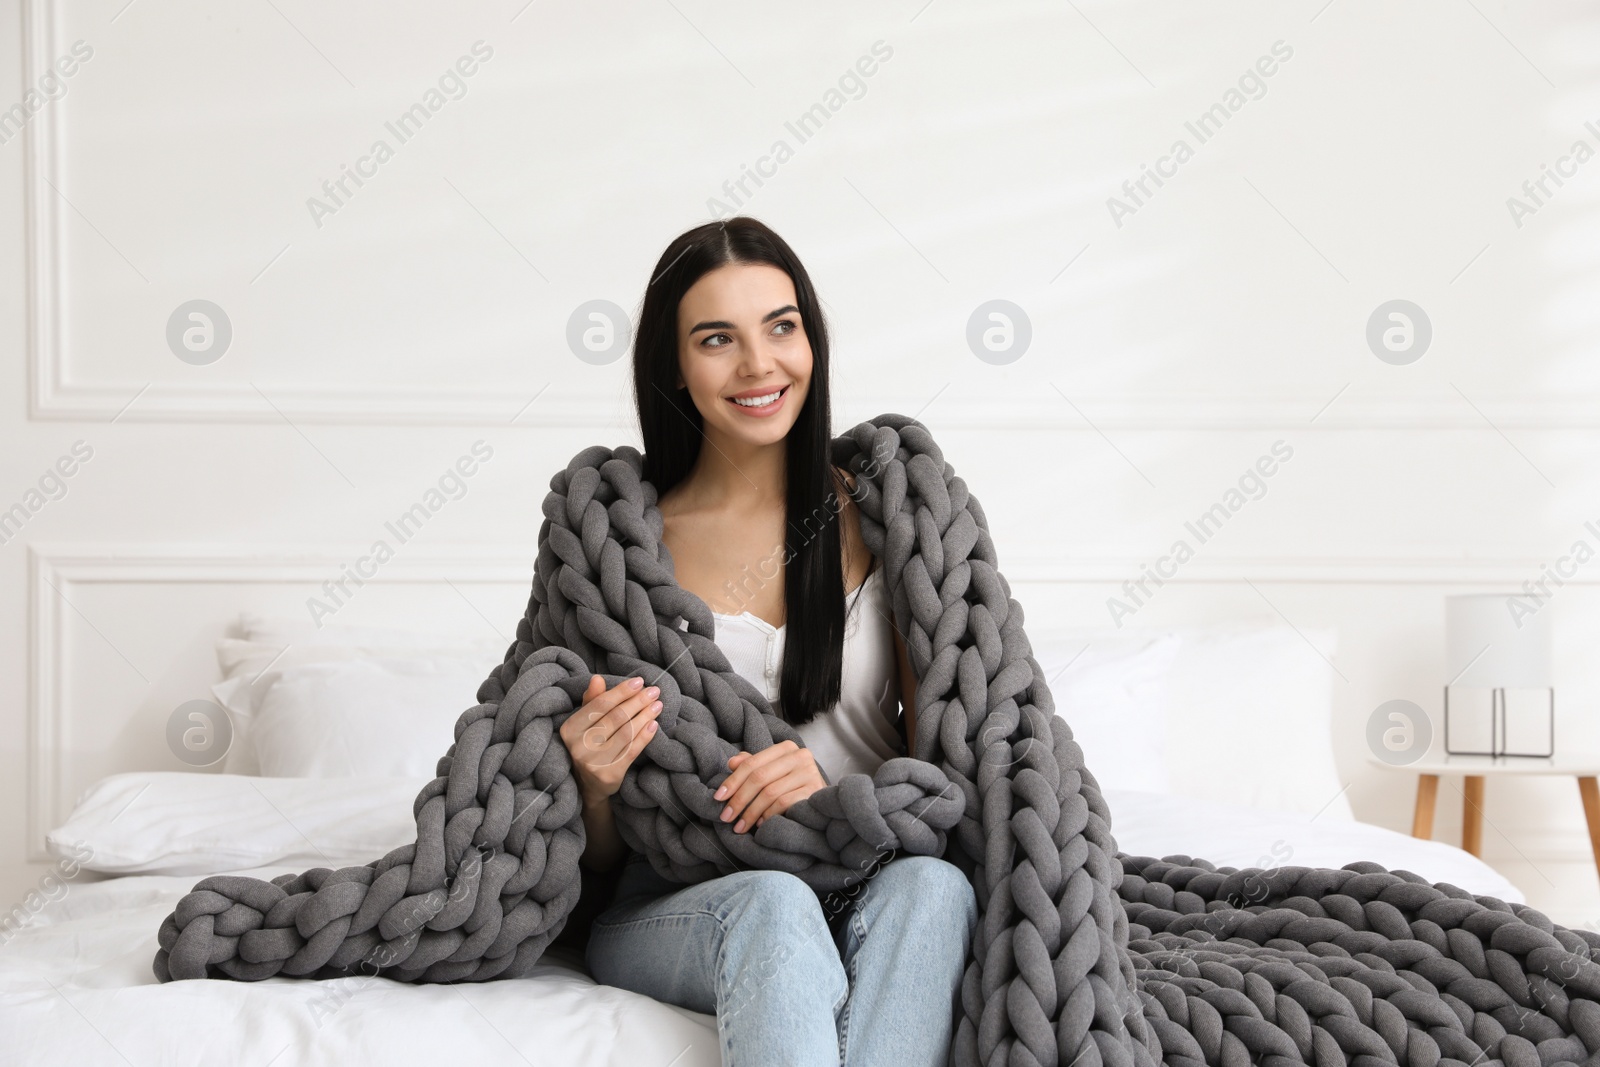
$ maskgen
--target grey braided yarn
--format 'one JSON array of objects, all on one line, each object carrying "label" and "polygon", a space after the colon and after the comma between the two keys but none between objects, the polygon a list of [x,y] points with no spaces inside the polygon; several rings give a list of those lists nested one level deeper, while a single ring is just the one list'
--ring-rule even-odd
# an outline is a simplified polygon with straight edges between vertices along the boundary
[{"label": "grey braided yarn", "polygon": [[886,413],[833,440],[832,461],[855,473],[864,541],[883,567],[918,683],[916,753],[831,784],[750,833],[734,834],[712,798],[732,754],[799,738],[717,648],[710,608],[675,582],[654,487],[642,479],[642,456],[630,447],[585,449],[550,481],[531,598],[513,644],[455,725],[455,741],[416,800],[417,840],[361,867],[316,868],[266,881],[226,875],[201,879],[161,924],[153,969],[158,979],[383,976],[406,982],[478,981],[527,975],[570,916],[580,896],[581,802],[559,726],[580,704],[591,673],[611,684],[640,673],[662,688],[661,728],[629,770],[613,804],[621,837],[667,878],[692,883],[744,868],[786,869],[822,891],[852,887],[891,851],[945,856],[972,879],[981,915],[962,982],[952,1061],[960,1067],[1133,1067],[1309,1063],[1321,1067],[1600,1067],[1600,935],[1558,927],[1536,910],[1364,862],[1340,868],[1220,868],[1191,856],[1135,857],[1118,852],[1103,796],[1042,678],[979,507],[920,421]]}]

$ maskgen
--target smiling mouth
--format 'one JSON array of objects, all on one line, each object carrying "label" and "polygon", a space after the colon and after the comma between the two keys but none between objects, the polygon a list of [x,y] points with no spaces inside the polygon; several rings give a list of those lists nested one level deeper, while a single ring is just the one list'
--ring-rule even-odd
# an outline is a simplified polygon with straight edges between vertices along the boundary
[{"label": "smiling mouth", "polygon": [[789,389],[791,385],[785,385],[767,394],[750,398],[727,398],[729,402],[741,407],[751,410],[759,410],[770,407],[782,399]]}]

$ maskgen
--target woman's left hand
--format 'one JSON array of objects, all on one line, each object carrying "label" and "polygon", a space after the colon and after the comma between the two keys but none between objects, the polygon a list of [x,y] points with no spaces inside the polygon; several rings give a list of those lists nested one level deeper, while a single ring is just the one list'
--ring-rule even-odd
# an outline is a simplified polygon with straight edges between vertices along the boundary
[{"label": "woman's left hand", "polygon": [[785,739],[754,754],[741,751],[729,758],[728,764],[732,771],[715,793],[714,799],[729,801],[720,816],[723,822],[738,818],[733,828],[737,834],[758,827],[769,817],[780,814],[794,804],[827,785],[811,751]]}]

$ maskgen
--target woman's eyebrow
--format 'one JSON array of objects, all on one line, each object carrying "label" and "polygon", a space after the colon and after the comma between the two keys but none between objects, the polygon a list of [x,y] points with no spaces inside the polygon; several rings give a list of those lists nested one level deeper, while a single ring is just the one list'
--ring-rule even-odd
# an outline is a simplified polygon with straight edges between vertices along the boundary
[{"label": "woman's eyebrow", "polygon": [[[697,324],[691,328],[690,333],[713,329],[730,330],[735,328],[732,323],[722,320],[709,320]],[[762,325],[784,314],[792,312],[798,313],[798,309],[793,305],[785,305],[766,314],[761,321]]]}]

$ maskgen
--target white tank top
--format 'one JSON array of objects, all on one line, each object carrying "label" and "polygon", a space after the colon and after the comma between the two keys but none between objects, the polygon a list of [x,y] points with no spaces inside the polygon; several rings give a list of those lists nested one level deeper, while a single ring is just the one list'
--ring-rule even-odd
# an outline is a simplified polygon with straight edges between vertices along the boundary
[{"label": "white tank top", "polygon": [[[899,705],[892,607],[880,564],[846,599],[846,627],[842,655],[841,699],[838,705],[795,728],[829,780],[836,784],[842,775],[857,772],[871,775],[883,761],[901,754],[902,739],[898,727]],[[766,695],[775,713],[780,714],[780,690],[786,626],[776,627],[747,611],[732,615],[715,612],[715,640],[735,670]]]}]

